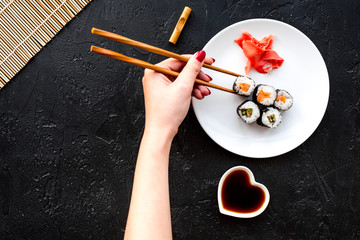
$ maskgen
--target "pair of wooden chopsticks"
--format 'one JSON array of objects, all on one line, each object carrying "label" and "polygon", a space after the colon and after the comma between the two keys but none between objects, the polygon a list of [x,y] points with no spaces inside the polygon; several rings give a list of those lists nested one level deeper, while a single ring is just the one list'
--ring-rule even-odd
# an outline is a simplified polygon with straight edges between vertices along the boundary
[{"label": "pair of wooden chopsticks", "polygon": [[[140,42],[127,38],[117,34],[95,28],[92,28],[92,33],[109,39],[143,49],[144,50],[175,59],[186,62],[189,60],[189,57],[180,55],[163,49],[159,48]],[[156,71],[170,76],[177,77],[180,73],[164,68],[160,67],[144,61],[135,58],[129,57],[124,55],[110,50],[95,46],[91,46],[90,51],[104,55],[111,58],[130,63],[131,64]],[[231,93],[237,93],[231,89],[230,89],[198,79],[194,81],[199,84],[214,88],[220,90]],[[214,66],[204,63],[204,67],[217,71],[235,76],[243,76],[233,72]]]}]

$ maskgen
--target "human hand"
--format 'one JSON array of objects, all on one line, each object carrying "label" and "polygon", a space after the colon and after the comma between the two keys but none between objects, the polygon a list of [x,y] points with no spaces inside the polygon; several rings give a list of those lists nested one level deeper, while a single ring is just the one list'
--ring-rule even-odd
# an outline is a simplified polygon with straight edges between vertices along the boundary
[{"label": "human hand", "polygon": [[145,115],[146,119],[145,124],[145,129],[150,129],[168,132],[173,136],[177,133],[178,128],[188,112],[192,95],[198,99],[201,99],[210,94],[210,90],[206,86],[194,84],[196,78],[211,82],[211,77],[201,72],[201,68],[204,62],[211,65],[215,60],[211,58],[205,58],[205,51],[200,51],[191,56],[190,60],[186,63],[175,59],[167,59],[157,64],[159,66],[181,73],[176,79],[146,68],[143,79],[143,86],[145,102]]}]

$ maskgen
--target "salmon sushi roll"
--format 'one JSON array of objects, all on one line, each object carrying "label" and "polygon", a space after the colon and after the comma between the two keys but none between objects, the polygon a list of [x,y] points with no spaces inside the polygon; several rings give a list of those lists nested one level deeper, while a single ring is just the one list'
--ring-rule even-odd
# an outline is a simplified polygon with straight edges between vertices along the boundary
[{"label": "salmon sushi roll", "polygon": [[289,110],[292,107],[293,103],[293,98],[287,91],[278,89],[276,91],[277,95],[276,99],[274,103],[274,106],[280,110],[285,111]]},{"label": "salmon sushi roll", "polygon": [[275,88],[269,85],[262,84],[258,84],[260,85],[257,85],[254,91],[253,98],[255,102],[261,105],[265,106],[269,106],[273,105],[276,98],[276,92]]},{"label": "salmon sushi roll", "polygon": [[248,77],[244,76],[240,76],[236,78],[233,85],[233,90],[238,94],[242,96],[250,96],[253,92],[255,88],[255,81]]}]

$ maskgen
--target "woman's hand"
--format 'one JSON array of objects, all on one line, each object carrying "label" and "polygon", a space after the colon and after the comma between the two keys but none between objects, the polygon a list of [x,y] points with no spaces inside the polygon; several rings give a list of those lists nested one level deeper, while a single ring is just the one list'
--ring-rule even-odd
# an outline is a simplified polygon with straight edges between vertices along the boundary
[{"label": "woman's hand", "polygon": [[145,130],[155,130],[166,131],[173,136],[176,134],[179,126],[185,117],[189,109],[191,98],[191,96],[201,99],[210,94],[210,90],[205,86],[194,84],[196,78],[211,82],[211,77],[201,72],[201,68],[204,62],[211,64],[215,61],[211,58],[205,58],[205,51],[200,51],[191,56],[190,60],[186,63],[175,59],[168,59],[157,64],[158,66],[172,70],[177,72],[181,71],[179,76],[176,79],[154,71],[146,69],[143,79],[143,86],[145,102],[145,115],[146,117]]}]

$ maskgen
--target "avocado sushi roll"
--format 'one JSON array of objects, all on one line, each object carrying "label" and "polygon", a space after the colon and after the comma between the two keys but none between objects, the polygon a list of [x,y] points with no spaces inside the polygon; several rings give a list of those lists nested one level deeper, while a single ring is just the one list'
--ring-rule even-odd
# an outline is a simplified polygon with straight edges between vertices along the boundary
[{"label": "avocado sushi roll", "polygon": [[278,109],[271,107],[266,107],[266,108],[262,110],[261,115],[257,122],[260,125],[270,128],[276,128],[281,122],[282,117]]},{"label": "avocado sushi roll", "polygon": [[250,100],[245,100],[237,109],[237,113],[243,121],[244,121],[249,124],[255,122],[260,116],[260,112],[259,108],[254,102]]},{"label": "avocado sushi roll", "polygon": [[250,96],[253,92],[255,88],[255,82],[251,78],[244,76],[240,76],[236,78],[233,85],[233,90],[238,94],[242,96]]},{"label": "avocado sushi roll", "polygon": [[254,91],[253,98],[255,102],[260,104],[264,106],[269,106],[273,105],[276,98],[276,92],[275,88],[269,85],[262,84],[258,84],[260,85],[257,85]]},{"label": "avocado sushi roll", "polygon": [[280,110],[285,111],[291,108],[293,104],[293,98],[287,91],[279,89],[276,90],[277,95],[276,99],[274,103],[274,106]]}]

